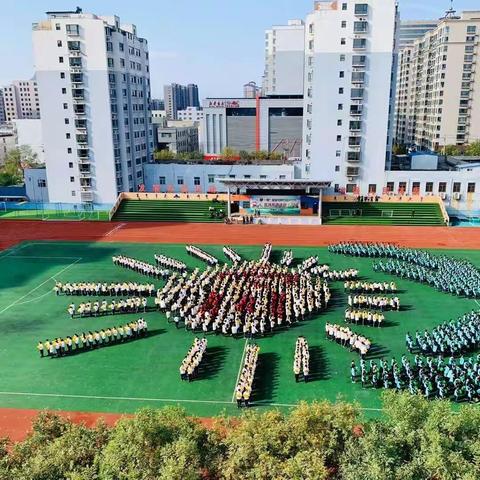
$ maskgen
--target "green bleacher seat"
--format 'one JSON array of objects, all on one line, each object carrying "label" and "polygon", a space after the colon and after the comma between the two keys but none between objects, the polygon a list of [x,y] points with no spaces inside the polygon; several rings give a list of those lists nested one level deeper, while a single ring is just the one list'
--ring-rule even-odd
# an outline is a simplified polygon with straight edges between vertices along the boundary
[{"label": "green bleacher seat", "polygon": [[209,208],[213,207],[217,210],[222,209],[226,215],[227,210],[225,202],[218,202],[195,200],[123,200],[113,217],[113,221],[133,221],[156,222],[184,222],[203,223],[208,222],[212,223],[223,222],[222,218],[211,218]]},{"label": "green bleacher seat", "polygon": [[391,202],[324,202],[322,205],[322,215],[324,224],[338,225],[406,225],[411,226],[415,225],[438,226],[444,225],[444,219],[439,205],[434,203]]}]

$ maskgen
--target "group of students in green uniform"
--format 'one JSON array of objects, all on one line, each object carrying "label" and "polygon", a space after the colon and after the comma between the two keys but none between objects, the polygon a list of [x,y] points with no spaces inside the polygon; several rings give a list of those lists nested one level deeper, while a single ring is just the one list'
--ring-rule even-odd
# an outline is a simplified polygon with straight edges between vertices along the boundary
[{"label": "group of students in green uniform", "polygon": [[373,266],[375,271],[394,275],[403,278],[421,283],[427,284],[442,292],[470,298],[480,298],[480,270],[468,260],[456,258],[445,255],[436,255],[425,251],[400,247],[395,245],[376,243],[343,242],[329,246],[329,252],[358,257],[381,258],[386,259],[375,262]]},{"label": "group of students in green uniform", "polygon": [[462,356],[456,360],[452,355],[447,361],[442,356],[422,358],[417,354],[412,362],[404,354],[399,362],[395,359],[388,360],[382,359],[378,362],[371,360],[367,363],[364,359],[360,359],[359,368],[355,361],[351,361],[351,379],[354,383],[360,380],[363,388],[373,388],[394,389],[398,391],[407,390],[413,395],[420,394],[428,398],[450,399],[456,402],[478,402],[480,398],[480,354],[475,357],[467,358]]},{"label": "group of students in green uniform", "polygon": [[80,335],[76,333],[70,336],[47,339],[43,342],[39,341],[36,348],[39,353],[40,357],[62,357],[68,355],[106,346],[146,337],[148,333],[148,325],[146,320],[140,318],[139,320],[125,324],[95,331],[82,332]]}]

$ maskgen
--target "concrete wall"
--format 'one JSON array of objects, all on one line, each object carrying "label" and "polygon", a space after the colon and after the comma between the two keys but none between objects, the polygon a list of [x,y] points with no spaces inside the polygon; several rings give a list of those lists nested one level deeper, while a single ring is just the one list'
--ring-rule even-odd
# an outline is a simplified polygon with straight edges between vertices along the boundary
[{"label": "concrete wall", "polygon": [[45,168],[29,169],[31,168],[25,170],[24,175],[26,191],[26,194],[30,202],[48,203],[49,201],[47,178],[47,173]]},{"label": "concrete wall", "polygon": [[[183,185],[187,188],[189,192],[194,192],[198,186],[202,192],[207,192],[209,188],[214,187],[220,192],[226,192],[226,188],[218,181],[219,177],[240,179],[245,178],[262,178],[267,180],[278,179],[284,179],[289,180],[294,179],[294,167],[291,165],[240,165],[176,164],[171,163],[165,164],[157,163],[144,166],[145,186],[147,191],[153,191],[153,185],[160,185],[161,191],[166,191],[169,185],[173,186],[176,191],[181,191],[182,185],[178,185],[179,178],[183,179]],[[198,180],[201,185],[195,185],[195,176]]]},{"label": "concrete wall", "polygon": [[31,120],[29,119],[23,119],[19,120],[15,120],[14,122],[17,134],[17,146],[29,146],[32,150],[33,153],[37,154],[37,161],[40,163],[45,163],[45,158],[43,140],[41,123],[40,119]]}]

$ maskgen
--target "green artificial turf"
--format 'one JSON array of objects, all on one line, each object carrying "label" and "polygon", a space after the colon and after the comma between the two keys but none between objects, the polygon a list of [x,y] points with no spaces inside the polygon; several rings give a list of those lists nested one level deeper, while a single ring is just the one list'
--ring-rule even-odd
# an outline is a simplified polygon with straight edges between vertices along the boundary
[{"label": "green artificial turf", "polygon": [[109,211],[99,211],[87,212],[77,211],[47,210],[24,209],[14,210],[0,211],[0,218],[3,220],[52,220],[78,220],[101,221],[109,221]]},{"label": "green artificial turf", "polygon": [[[36,242],[23,244],[0,253],[0,407],[31,408],[48,408],[83,411],[132,412],[143,406],[159,407],[178,403],[194,415],[211,416],[225,411],[230,414],[238,412],[232,398],[246,340],[209,335],[205,367],[199,379],[191,383],[180,381],[178,368],[195,335],[167,323],[164,315],[153,311],[144,316],[149,321],[150,336],[127,344],[115,345],[59,359],[39,358],[36,348],[37,341],[87,330],[104,328],[137,319],[140,315],[120,315],[94,318],[70,319],[65,310],[72,297],[56,296],[52,291],[54,279],[62,281],[106,281],[131,280],[146,281],[146,277],[113,265],[110,256],[120,253],[152,262],[154,253],[161,253],[183,260],[191,267],[203,267],[203,263],[186,255],[184,245]],[[253,399],[260,408],[276,406],[287,408],[301,400],[327,399],[332,401],[340,397],[349,401],[357,400],[373,416],[380,406],[379,391],[362,389],[359,385],[350,383],[350,361],[358,356],[323,338],[325,321],[342,324],[346,300],[342,283],[332,283],[332,303],[327,311],[290,329],[256,341],[261,345]],[[405,352],[405,332],[434,326],[477,307],[476,301],[457,298],[405,280],[396,279],[404,309],[398,313],[386,313],[387,324],[382,328],[350,327],[369,337],[374,343],[372,356],[398,357]],[[325,248],[294,248],[295,260],[316,254],[334,269],[357,267],[362,277],[371,280],[393,280],[388,276],[374,273],[369,259],[350,258],[329,254]],[[311,350],[311,372],[314,379],[309,384],[295,383],[292,368],[295,340],[300,335],[306,336]],[[263,246],[235,248],[245,258],[258,258]],[[480,266],[480,251],[451,251],[447,254],[466,257]],[[205,250],[224,260],[220,246],[204,246]],[[273,260],[280,259],[282,247],[274,245]]]}]

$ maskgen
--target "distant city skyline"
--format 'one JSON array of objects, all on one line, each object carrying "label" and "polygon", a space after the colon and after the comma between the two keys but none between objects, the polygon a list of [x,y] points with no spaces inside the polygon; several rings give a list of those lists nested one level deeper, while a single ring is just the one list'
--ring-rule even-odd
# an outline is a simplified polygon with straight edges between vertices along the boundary
[{"label": "distant city skyline", "polygon": [[[188,0],[146,0],[132,4],[116,2],[112,0],[71,2],[56,0],[7,0],[2,6],[2,18],[0,34],[0,57],[3,67],[0,71],[0,87],[14,80],[32,78],[34,70],[33,65],[31,24],[45,18],[45,12],[51,10],[74,10],[77,4],[85,11],[101,15],[116,14],[122,19],[136,24],[139,36],[146,38],[149,42],[151,66],[152,97],[163,98],[163,85],[173,83],[198,83],[202,98],[210,96],[241,96],[244,84],[252,80],[260,85],[264,66],[264,31],[273,25],[286,23],[289,19],[304,18],[313,9],[313,0],[245,0],[240,3],[217,0],[205,0],[195,3]],[[401,19],[436,19],[450,6],[449,0],[399,0]],[[456,11],[480,9],[479,0],[455,0],[454,5]]]}]

